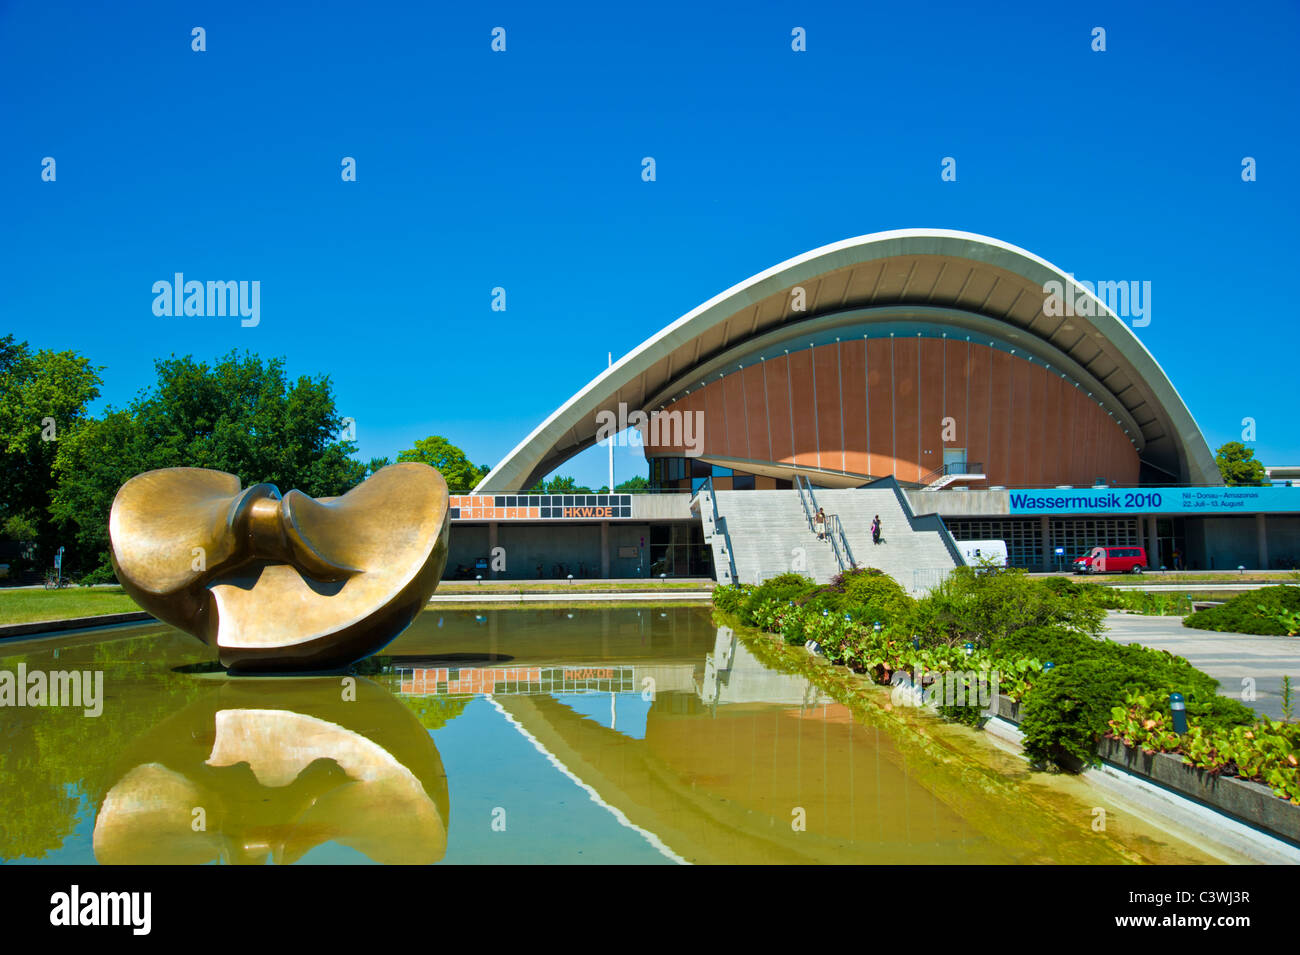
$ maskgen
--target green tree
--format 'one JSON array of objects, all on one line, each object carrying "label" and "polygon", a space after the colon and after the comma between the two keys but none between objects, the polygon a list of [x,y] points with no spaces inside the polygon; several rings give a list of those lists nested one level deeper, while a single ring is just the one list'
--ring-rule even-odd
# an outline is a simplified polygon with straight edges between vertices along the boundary
[{"label": "green tree", "polygon": [[1254,451],[1239,442],[1229,442],[1217,450],[1215,459],[1225,484],[1229,486],[1265,486],[1269,484],[1265,469],[1261,462],[1254,459]]},{"label": "green tree", "polygon": [[415,442],[414,448],[402,451],[398,456],[398,462],[421,462],[429,465],[441,472],[451,494],[464,494],[472,490],[487,472],[486,468],[474,466],[463,451],[442,436],[434,435]]},{"label": "green tree", "polygon": [[548,494],[587,494],[594,493],[589,487],[579,486],[574,478],[567,476],[556,476],[547,481],[540,481],[533,487],[529,489],[529,493]]},{"label": "green tree", "polygon": [[292,383],[286,379],[283,360],[232,352],[211,366],[188,357],[156,361],[157,384],[153,391],[140,394],[126,410],[110,408],[100,419],[88,420],[60,439],[54,467],[57,482],[51,506],[55,517],[75,528],[77,548],[71,562],[78,571],[96,570],[95,580],[109,576],[107,519],[115,493],[126,480],[142,471],[170,467],[203,467],[237,474],[244,486],[264,482],[275,484],[282,492],[296,488],[314,497],[339,495],[364,479],[367,466],[351,458],[356,445],[338,438],[342,425],[328,376],[302,376]]},{"label": "green tree", "polygon": [[0,471],[5,477],[0,483],[0,531],[10,538],[38,545],[35,557],[40,564],[49,563],[62,535],[49,514],[54,482],[53,470],[59,444],[84,421],[88,404],[98,397],[101,378],[88,359],[70,351],[31,350],[27,342],[16,342],[12,334],[0,338]]},{"label": "green tree", "polygon": [[643,492],[650,490],[650,484],[647,478],[640,476],[636,476],[618,484],[614,489],[616,492],[629,493]]}]

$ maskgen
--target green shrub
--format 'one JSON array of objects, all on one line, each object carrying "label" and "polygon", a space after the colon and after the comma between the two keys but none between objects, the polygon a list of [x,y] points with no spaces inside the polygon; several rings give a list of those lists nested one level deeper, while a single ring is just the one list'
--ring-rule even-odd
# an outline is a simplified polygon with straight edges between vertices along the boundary
[{"label": "green shrub", "polygon": [[842,591],[838,591],[828,586],[822,586],[809,591],[794,600],[794,605],[812,612],[820,613],[823,609],[833,612],[842,612],[845,602],[845,596]]},{"label": "green shrub", "polygon": [[748,585],[732,584],[734,585],[721,585],[714,588],[713,595],[713,603],[721,612],[739,615],[749,598],[751,589]]},{"label": "green shrub", "polygon": [[991,649],[996,658],[1012,658],[1025,657],[1059,665],[1102,654],[1106,645],[1102,640],[1066,630],[1058,626],[1035,626],[1021,629],[1007,636],[994,640]]},{"label": "green shrub", "polygon": [[843,574],[844,606],[855,618],[885,624],[903,619],[914,609],[916,602],[894,578],[873,569],[865,569]]},{"label": "green shrub", "polygon": [[967,566],[953,571],[946,580],[917,602],[908,622],[910,629],[926,643],[944,642],[951,646],[970,642],[980,647],[1025,627],[1054,626],[1080,633],[1096,635],[1101,632],[1104,610],[1092,600],[1079,599],[1057,591],[1060,586],[1029,577],[1025,571],[1018,569],[976,573]]},{"label": "green shrub", "polygon": [[814,590],[817,585],[809,578],[796,573],[786,573],[774,577],[751,589],[741,614],[742,619],[751,625],[755,623],[754,613],[767,601],[790,602]]},{"label": "green shrub", "polygon": [[1185,699],[1188,718],[1208,728],[1227,728],[1254,723],[1255,714],[1240,702],[1217,694],[1218,681],[1170,652],[1094,638],[1050,627],[1026,628],[994,643],[992,651],[995,660],[1029,658],[1054,663],[1054,668],[1038,676],[1025,697],[1021,728],[1026,735],[1026,752],[1037,762],[1055,762],[1062,753],[1087,762],[1098,738],[1110,716],[1110,708],[1118,704],[1126,692],[1140,691],[1167,701],[1171,692],[1180,692]]},{"label": "green shrub", "polygon": [[1267,635],[1288,635],[1288,629],[1280,617],[1285,614],[1300,612],[1300,587],[1288,586],[1273,586],[1243,593],[1218,606],[1194,613],[1183,619],[1184,626],[1212,631]]},{"label": "green shrub", "polygon": [[1097,763],[1096,743],[1107,729],[1112,707],[1122,699],[1125,686],[1141,680],[1140,672],[1109,659],[1083,659],[1066,666],[1059,666],[1043,673],[1025,699],[1021,713],[1024,751],[1031,762],[1040,765],[1061,764],[1065,756],[1086,765]]},{"label": "green shrub", "polygon": [[1083,599],[1096,601],[1108,606],[1114,594],[1119,593],[1112,588],[1081,581],[1069,577],[1056,576],[1039,579],[1040,584],[1060,597],[1072,599]]},{"label": "green shrub", "polygon": [[796,605],[819,613],[824,609],[832,613],[849,614],[852,620],[873,624],[878,621],[883,625],[903,621],[914,608],[915,602],[893,578],[873,569],[851,571],[838,575],[830,584],[813,589],[794,601]]},{"label": "green shrub", "polygon": [[116,573],[110,564],[106,561],[85,575],[80,579],[79,583],[85,586],[112,583],[118,583]]}]

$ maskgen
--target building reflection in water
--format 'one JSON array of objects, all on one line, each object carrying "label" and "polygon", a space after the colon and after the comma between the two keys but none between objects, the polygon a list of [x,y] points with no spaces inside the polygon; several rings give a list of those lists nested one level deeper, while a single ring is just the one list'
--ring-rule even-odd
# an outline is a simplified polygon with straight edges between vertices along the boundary
[{"label": "building reflection in water", "polygon": [[347,846],[382,864],[427,864],[439,861],[446,852],[449,803],[446,775],[431,735],[411,710],[386,689],[363,678],[283,678],[234,680],[220,677],[202,698],[145,734],[125,754],[94,821],[93,848],[97,861],[108,864],[292,863],[328,841]]}]

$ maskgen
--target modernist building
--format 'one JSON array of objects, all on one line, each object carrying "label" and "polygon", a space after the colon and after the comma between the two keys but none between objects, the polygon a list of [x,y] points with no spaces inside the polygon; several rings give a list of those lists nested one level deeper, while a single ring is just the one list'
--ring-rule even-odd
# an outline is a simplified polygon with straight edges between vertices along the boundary
[{"label": "modernist building", "polygon": [[[1025,250],[988,237],[944,230],[899,230],[849,239],[808,252],[735,285],[669,325],[589,383],[545,420],[484,478],[475,493],[497,497],[528,487],[601,438],[612,415],[624,421],[641,414],[650,478],[656,490],[687,498],[709,478],[714,490],[790,488],[797,475],[825,488],[856,488],[890,476],[907,488],[916,512],[938,512],[955,538],[1005,538],[1016,564],[1039,568],[1098,543],[1147,545],[1154,566],[1173,563],[1175,550],[1186,566],[1268,566],[1300,556],[1300,506],[1287,499],[1227,501],[1211,451],[1183,401],[1153,356],[1105,299],[1064,272]],[[1177,495],[1098,497],[1064,491],[1100,489],[1206,488],[1202,498]]]}]

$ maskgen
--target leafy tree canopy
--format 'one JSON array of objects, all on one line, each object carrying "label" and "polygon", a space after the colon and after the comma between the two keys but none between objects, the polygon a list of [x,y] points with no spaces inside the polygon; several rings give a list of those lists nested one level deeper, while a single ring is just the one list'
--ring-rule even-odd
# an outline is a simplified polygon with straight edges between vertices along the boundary
[{"label": "leafy tree canopy", "polygon": [[488,468],[474,466],[462,450],[448,441],[445,437],[434,435],[415,442],[414,448],[403,451],[398,455],[398,462],[420,462],[430,465],[440,472],[447,484],[449,492],[459,494],[467,493],[472,490],[487,472]]},{"label": "leafy tree canopy", "polygon": [[59,444],[85,420],[87,405],[97,397],[102,383],[98,370],[87,359],[71,351],[32,351],[26,342],[16,342],[12,334],[0,338],[0,471],[5,477],[0,483],[0,527],[9,537],[37,544],[42,553],[52,550],[58,535],[49,514],[52,473]]},{"label": "leafy tree canopy", "polygon": [[529,490],[530,493],[547,494],[586,494],[595,493],[589,487],[579,486],[574,478],[567,476],[557,476],[545,481],[539,482]]},{"label": "leafy tree canopy", "polygon": [[350,458],[356,445],[338,438],[342,425],[328,376],[302,376],[290,384],[281,358],[267,360],[233,351],[210,366],[189,356],[156,361],[157,387],[138,396],[126,410],[110,408],[101,419],[86,421],[58,440],[52,510],[56,518],[74,527],[76,546],[73,565],[83,572],[98,566],[101,577],[109,574],[107,520],[115,492],[128,478],[147,470],[181,466],[217,469],[237,475],[245,487],[262,481],[274,484],[283,492],[296,488],[314,497],[340,495],[364,478],[367,466]]},{"label": "leafy tree canopy", "polygon": [[1262,463],[1254,459],[1254,451],[1240,442],[1229,442],[1217,450],[1215,459],[1226,486],[1264,486],[1269,483],[1265,469]]}]

